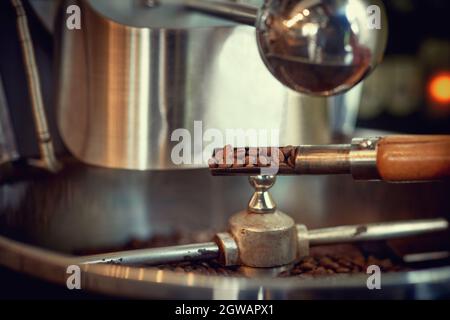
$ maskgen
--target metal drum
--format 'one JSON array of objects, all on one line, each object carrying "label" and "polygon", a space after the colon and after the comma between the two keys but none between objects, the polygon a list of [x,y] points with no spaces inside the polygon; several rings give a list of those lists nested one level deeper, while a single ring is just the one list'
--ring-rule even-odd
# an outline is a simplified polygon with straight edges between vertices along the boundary
[{"label": "metal drum", "polygon": [[[65,169],[57,175],[37,176],[30,175],[27,179],[11,180],[0,187],[0,263],[16,270],[64,285],[67,278],[66,267],[74,262],[70,255],[77,250],[120,246],[135,238],[146,238],[178,231],[224,230],[231,215],[244,208],[251,194],[251,189],[243,177],[211,177],[206,170],[159,171],[147,172],[105,169],[87,166],[72,160],[65,163]],[[82,274],[82,289],[125,297],[168,298],[292,299],[297,298],[428,298],[449,297],[450,267],[428,268],[422,270],[383,274],[381,291],[366,289],[367,275],[348,275],[332,278],[302,279],[270,278],[252,279],[176,273],[155,268],[111,265],[86,265]],[[296,222],[303,223],[312,228],[349,224],[437,217],[450,210],[447,198],[449,185],[444,183],[409,184],[405,185],[364,182],[355,182],[348,177],[280,177],[272,190],[273,195],[282,210],[292,216]],[[416,239],[408,239],[397,243],[406,253],[424,250],[448,250],[448,234],[437,234]]]}]

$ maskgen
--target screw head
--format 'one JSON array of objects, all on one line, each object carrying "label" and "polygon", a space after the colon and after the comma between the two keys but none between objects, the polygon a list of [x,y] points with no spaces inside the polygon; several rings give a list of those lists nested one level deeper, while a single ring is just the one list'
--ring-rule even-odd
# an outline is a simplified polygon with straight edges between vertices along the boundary
[{"label": "screw head", "polygon": [[249,182],[252,187],[257,191],[266,191],[272,187],[276,181],[276,177],[274,176],[268,176],[261,175],[257,176],[250,176],[249,178]]}]

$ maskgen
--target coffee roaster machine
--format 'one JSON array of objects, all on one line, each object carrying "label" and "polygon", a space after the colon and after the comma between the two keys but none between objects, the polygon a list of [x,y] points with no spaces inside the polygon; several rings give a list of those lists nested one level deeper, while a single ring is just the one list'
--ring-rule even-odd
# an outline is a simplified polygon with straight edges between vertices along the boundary
[{"label": "coffee roaster machine", "polygon": [[[225,7],[212,7],[206,2],[106,0],[54,1],[37,0],[3,5],[12,23],[10,51],[20,64],[2,64],[0,103],[1,120],[0,263],[8,268],[65,286],[68,265],[79,265],[82,271],[82,290],[121,297],[160,298],[256,299],[385,298],[447,298],[450,292],[449,241],[446,219],[450,211],[449,182],[396,183],[357,181],[346,175],[328,175],[323,173],[366,173],[378,140],[364,139],[345,145],[336,143],[355,137],[382,136],[387,133],[355,131],[355,122],[364,83],[356,85],[379,61],[368,61],[366,70],[346,82],[345,93],[336,96],[330,91],[318,97],[292,90],[292,83],[279,82],[264,55],[262,19],[259,1],[232,3]],[[382,275],[382,290],[368,290],[366,274],[304,279],[279,278],[259,270],[290,264],[305,243],[299,240],[306,230],[298,225],[288,241],[295,242],[293,251],[284,252],[286,241],[259,235],[258,241],[271,241],[280,254],[275,262],[250,254],[246,242],[232,233],[225,233],[230,217],[246,208],[250,213],[271,215],[278,209],[289,214],[288,225],[292,220],[312,230],[345,225],[365,227],[349,227],[338,235],[310,231],[307,245],[329,239],[379,240],[403,261],[413,261],[422,267]],[[280,129],[280,145],[327,145],[321,149],[302,147],[306,154],[331,156],[317,166],[308,166],[308,175],[278,177],[270,196],[267,192],[276,179],[259,176],[249,179],[256,191],[249,203],[252,191],[245,176],[213,177],[203,163],[175,165],[170,156],[176,141],[171,141],[171,134],[180,127],[194,133],[199,120],[203,131],[210,129]],[[205,230],[217,232],[216,241],[155,250],[80,257],[73,254],[88,249],[121,247],[131,239],[141,239],[178,232],[200,233]],[[150,264],[186,259],[221,258],[225,263],[242,264],[251,269],[249,277],[226,277],[173,272],[156,268]],[[68,28],[68,17],[76,13],[80,12],[80,28]],[[347,148],[349,169],[345,169],[341,149]],[[192,159],[204,150],[192,147]],[[416,236],[386,241],[389,236]],[[448,162],[448,150],[437,152]],[[440,175],[449,175],[445,161]],[[317,11],[302,11],[304,19]],[[252,24],[257,15],[257,35]],[[290,1],[267,1],[270,5]],[[314,25],[310,24],[306,32],[314,32]],[[298,156],[299,170],[304,159]],[[307,7],[321,6],[313,1]],[[11,85],[12,73],[18,78]],[[297,15],[293,25],[302,19]]]}]

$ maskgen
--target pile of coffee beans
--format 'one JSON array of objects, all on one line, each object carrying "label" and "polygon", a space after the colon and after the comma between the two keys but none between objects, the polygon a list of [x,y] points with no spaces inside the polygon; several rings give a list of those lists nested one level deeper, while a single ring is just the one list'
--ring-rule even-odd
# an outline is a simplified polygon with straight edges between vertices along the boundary
[{"label": "pile of coffee beans", "polygon": [[[329,254],[324,256],[318,255],[309,256],[302,259],[292,269],[280,273],[278,277],[292,277],[307,278],[325,276],[330,276],[338,274],[351,274],[366,273],[368,266],[375,265],[379,266],[383,272],[392,272],[404,270],[401,266],[395,265],[391,260],[386,258],[382,259],[372,256],[357,258],[351,258],[343,256],[337,256]],[[163,265],[157,266],[158,269],[186,273],[191,272],[196,274],[207,275],[234,276],[242,277],[246,276],[239,270],[239,267],[224,267],[215,261],[209,261],[207,262],[185,262],[174,264]]]},{"label": "pile of coffee beans", "polygon": [[224,267],[216,261],[206,261],[202,262],[185,262],[155,266],[160,270],[165,270],[177,272],[182,273],[193,273],[202,275],[217,276],[223,276],[228,277],[232,276],[237,277],[241,277],[245,276],[239,271],[239,266],[231,267]]},{"label": "pile of coffee beans", "polygon": [[213,157],[209,160],[208,164],[211,169],[218,168],[222,169],[231,168],[241,168],[266,167],[273,166],[289,168],[294,168],[295,164],[296,148],[292,146],[280,147],[262,147],[258,148],[254,147],[238,148],[234,148],[230,145],[226,145],[225,147],[214,151]]},{"label": "pile of coffee beans", "polygon": [[289,277],[293,276],[305,278],[307,277],[328,276],[338,274],[349,274],[366,273],[368,267],[372,265],[376,265],[380,267],[381,271],[386,272],[402,271],[404,268],[398,264],[394,264],[391,259],[384,257],[377,257],[371,254],[366,255],[354,245],[335,245],[329,246],[325,250],[319,247],[318,250],[312,250],[311,255],[300,260],[291,270],[281,273],[279,277]]}]

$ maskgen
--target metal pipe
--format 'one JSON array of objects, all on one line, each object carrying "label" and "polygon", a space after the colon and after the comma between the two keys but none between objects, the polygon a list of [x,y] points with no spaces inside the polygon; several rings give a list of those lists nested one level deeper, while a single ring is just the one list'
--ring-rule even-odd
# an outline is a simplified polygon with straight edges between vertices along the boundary
[{"label": "metal pipe", "polygon": [[[300,234],[298,238],[305,242],[309,246],[325,245],[363,241],[385,240],[409,236],[413,236],[446,230],[448,227],[448,221],[439,217],[438,219],[418,220],[414,221],[396,222],[342,226],[311,230],[307,231],[306,238],[304,233]],[[156,248],[123,251],[87,256],[76,258],[75,264],[89,264],[108,263],[123,264],[127,265],[132,264],[138,264],[155,265],[186,261],[192,261],[218,259],[220,255],[220,251],[226,251],[227,248],[219,249],[219,246],[213,242]],[[297,228],[300,230],[307,230],[303,228]],[[299,242],[301,248],[303,244]]]},{"label": "metal pipe", "polygon": [[191,244],[185,245],[146,249],[132,250],[85,256],[78,258],[76,264],[96,264],[100,263],[131,264],[143,264],[154,265],[185,261],[208,260],[219,258],[219,248],[217,244],[213,242],[206,242],[208,243]]},{"label": "metal pipe", "polygon": [[[265,174],[261,169],[270,170],[270,175],[294,175],[351,174],[355,180],[381,180],[389,182],[411,182],[444,180],[450,178],[450,135],[401,135],[369,138],[354,138],[350,144],[289,146],[285,147],[272,147],[254,148],[254,156],[249,155],[251,148],[235,148],[233,156],[226,159],[229,163],[224,163],[222,159],[228,146],[224,147],[224,152],[215,152],[209,164],[210,170],[213,175],[252,175]],[[262,150],[275,149],[268,158]],[[245,163],[241,159],[254,159],[250,162]]]},{"label": "metal pipe", "polygon": [[365,241],[384,240],[403,237],[412,236],[428,233],[446,230],[448,227],[448,223],[446,219],[438,218],[440,219],[419,220],[413,221],[365,224],[346,226],[342,226],[313,230],[309,230],[308,235],[308,239],[311,246],[316,245],[321,245]]},{"label": "metal pipe", "polygon": [[450,257],[450,252],[448,251],[439,251],[437,252],[427,252],[419,253],[407,254],[402,257],[404,263],[412,264],[417,263],[422,263],[426,262],[437,261],[447,259]]},{"label": "metal pipe", "polygon": [[246,4],[239,3],[235,3],[228,1],[217,1],[195,0],[185,0],[183,3],[186,7],[217,16],[223,18],[252,26],[255,26],[259,8]]},{"label": "metal pipe", "polygon": [[38,161],[37,165],[41,166],[50,171],[56,172],[60,167],[60,164],[56,158],[50,133],[48,127],[41,91],[39,74],[37,69],[34,50],[29,29],[25,10],[23,7],[21,0],[10,0],[15,9],[17,16],[17,28],[21,46],[26,73],[31,102],[32,110],[39,146],[41,159]]},{"label": "metal pipe", "polygon": [[314,174],[318,175],[329,174],[346,174],[350,173],[351,164],[350,153],[351,146],[347,144],[340,144],[342,145],[304,146],[298,146],[295,159],[295,171],[302,174]]}]

